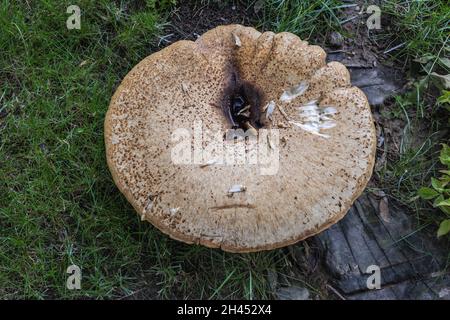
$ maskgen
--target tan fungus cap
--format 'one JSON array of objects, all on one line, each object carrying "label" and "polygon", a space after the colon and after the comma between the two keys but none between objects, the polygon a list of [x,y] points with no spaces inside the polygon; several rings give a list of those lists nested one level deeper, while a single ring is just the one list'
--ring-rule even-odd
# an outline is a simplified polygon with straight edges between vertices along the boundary
[{"label": "tan fungus cap", "polygon": [[[195,41],[179,41],[144,59],[128,73],[113,96],[105,120],[105,140],[108,165],[116,184],[141,217],[171,237],[189,243],[196,243],[233,252],[246,252],[271,249],[288,245],[318,233],[340,220],[365,187],[373,170],[376,142],[374,126],[368,101],[361,90],[351,86],[349,73],[342,64],[335,62],[326,63],[324,50],[301,40],[291,33],[261,33],[252,28],[239,25],[226,25],[210,30]],[[270,159],[276,163],[274,172],[264,173],[262,169],[275,163],[225,163],[195,154],[196,147],[205,148],[215,135],[207,132],[226,132],[233,124],[260,135],[265,130],[278,133],[267,137],[269,151],[279,156]],[[191,163],[174,161],[174,153],[182,138],[177,132],[195,135],[195,125],[200,121],[203,131],[202,141],[194,140],[186,155]],[[227,145],[233,144],[235,140],[224,137],[222,142]],[[236,110],[235,99],[242,99]]]}]

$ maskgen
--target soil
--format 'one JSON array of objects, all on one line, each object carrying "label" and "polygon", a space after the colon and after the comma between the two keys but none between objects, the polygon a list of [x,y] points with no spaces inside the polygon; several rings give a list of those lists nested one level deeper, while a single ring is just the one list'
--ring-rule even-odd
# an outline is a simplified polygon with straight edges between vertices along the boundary
[{"label": "soil", "polygon": [[173,42],[180,40],[196,40],[200,35],[213,28],[220,25],[232,24],[253,25],[253,21],[257,17],[252,7],[248,7],[238,2],[234,5],[222,4],[219,2],[211,2],[204,4],[198,1],[184,1],[179,3],[175,9],[171,14],[170,20],[170,24],[164,32],[166,35],[161,46],[165,46]]}]

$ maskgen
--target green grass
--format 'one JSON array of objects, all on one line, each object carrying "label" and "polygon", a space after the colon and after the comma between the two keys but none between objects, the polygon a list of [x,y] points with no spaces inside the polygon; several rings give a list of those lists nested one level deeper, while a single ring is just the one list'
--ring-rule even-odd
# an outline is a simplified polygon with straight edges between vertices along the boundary
[{"label": "green grass", "polygon": [[[1,109],[4,115],[0,122],[0,245],[0,298],[44,298],[80,295],[95,297],[122,296],[136,280],[142,270],[141,260],[144,243],[154,236],[151,229],[138,224],[132,211],[113,184],[105,164],[103,140],[103,119],[110,98],[117,84],[130,68],[149,52],[163,18],[151,1],[136,7],[105,1],[94,4],[90,1],[77,2],[82,10],[81,30],[67,30],[66,25],[68,2],[54,1],[35,2],[30,8],[25,2],[19,6],[15,1],[3,1],[0,10],[0,57]],[[66,267],[73,263],[83,268],[83,292],[70,292],[65,289]]]},{"label": "green grass", "polygon": [[342,0],[310,0],[306,1],[302,0],[266,0],[260,10],[261,19],[258,23],[264,28],[276,32],[288,31],[296,34],[306,41],[312,38],[317,38],[317,35],[324,34],[328,31],[333,30],[340,30],[340,25],[339,12],[344,4]]},{"label": "green grass", "polygon": [[440,143],[448,142],[448,123],[449,115],[444,106],[436,102],[438,98],[442,93],[442,87],[436,86],[432,76],[432,72],[437,72],[444,75],[450,73],[450,69],[443,64],[441,59],[447,57],[450,49],[449,44],[450,24],[450,8],[448,1],[442,0],[433,1],[425,0],[417,1],[390,0],[384,2],[382,8],[382,21],[389,24],[389,28],[376,33],[375,37],[378,41],[383,40],[389,43],[388,47],[400,45],[399,49],[392,52],[392,59],[396,65],[401,67],[414,83],[404,95],[396,97],[393,103],[380,109],[383,118],[392,120],[399,119],[403,122],[400,143],[395,147],[385,145],[381,151],[386,153],[387,160],[384,164],[376,173],[381,188],[410,208],[415,212],[419,226],[431,224],[437,228],[442,217],[438,209],[432,207],[427,203],[418,199],[417,192],[420,187],[429,185],[431,177],[436,176],[441,166],[439,161]]},{"label": "green grass", "polygon": [[382,2],[382,21],[386,22],[389,26],[378,33],[378,37],[390,43],[389,47],[393,47],[397,45],[402,45],[401,48],[393,53],[395,57],[400,58],[407,63],[412,59],[419,58],[429,54],[436,54],[446,45],[450,31],[450,5],[448,1],[444,0],[387,0]]},{"label": "green grass", "polygon": [[[433,110],[434,105],[427,105],[422,99],[417,103],[412,103],[403,96],[397,96],[391,106],[382,108],[381,115],[386,119],[402,119],[400,138],[397,145],[393,146],[393,141],[386,141],[385,145],[380,148],[380,153],[385,153],[386,161],[376,171],[380,186],[404,204],[421,213],[430,212],[429,208],[419,201],[415,201],[417,197],[417,191],[420,186],[427,185],[431,176],[436,173],[439,166],[439,143],[444,137],[446,120],[442,113]],[[421,112],[421,108],[425,108],[424,113]]]}]

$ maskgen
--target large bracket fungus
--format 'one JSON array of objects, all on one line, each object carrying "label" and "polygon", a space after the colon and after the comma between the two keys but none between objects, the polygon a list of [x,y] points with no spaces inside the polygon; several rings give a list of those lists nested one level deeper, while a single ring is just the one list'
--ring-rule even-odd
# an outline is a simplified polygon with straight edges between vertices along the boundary
[{"label": "large bracket fungus", "polygon": [[[108,165],[116,184],[141,217],[148,221],[173,238],[189,243],[196,243],[233,252],[246,252],[271,249],[291,244],[320,232],[340,220],[365,187],[373,170],[376,142],[374,126],[368,101],[362,91],[350,85],[349,73],[343,65],[336,62],[326,63],[323,49],[309,44],[290,33],[259,32],[252,28],[239,25],[226,25],[210,30],[195,41],[179,41],[141,61],[124,79],[112,98],[105,120],[105,139]],[[277,156],[266,158],[251,148],[246,147],[239,161],[229,161],[230,155],[221,158],[219,153],[229,147],[256,141],[255,146]],[[226,134],[233,127],[235,132],[245,132],[244,136]],[[180,147],[183,136],[193,143]],[[256,161],[246,161],[251,154],[257,154]],[[272,165],[274,170],[264,170]]]}]

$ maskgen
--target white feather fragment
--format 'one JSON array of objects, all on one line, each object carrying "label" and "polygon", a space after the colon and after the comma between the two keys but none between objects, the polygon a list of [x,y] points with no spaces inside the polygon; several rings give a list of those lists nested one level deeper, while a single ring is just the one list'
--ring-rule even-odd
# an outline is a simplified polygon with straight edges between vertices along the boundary
[{"label": "white feather fragment", "polygon": [[297,97],[301,95],[307,90],[309,85],[306,81],[302,81],[297,85],[291,87],[284,91],[280,97],[280,101],[285,102],[289,102]]},{"label": "white feather fragment", "polygon": [[326,106],[328,107],[319,107],[317,104],[317,100],[313,100],[299,107],[299,115],[301,120],[297,122],[290,122],[302,129],[311,133],[316,134],[323,137],[330,137],[327,135],[321,134],[320,131],[326,129],[332,128],[336,126],[336,122],[331,117],[338,112],[334,107]]},{"label": "white feather fragment", "polygon": [[303,107],[312,106],[317,106],[317,102],[319,101],[316,100],[312,100],[303,105]]},{"label": "white feather fragment", "polygon": [[332,128],[336,126],[336,123],[333,121],[323,121],[325,122],[320,122],[319,124],[319,128],[322,129],[328,129]]},{"label": "white feather fragment", "polygon": [[276,105],[274,101],[270,101],[266,106],[264,109],[265,109],[266,113],[266,119],[272,120],[272,113],[274,112]]},{"label": "white feather fragment", "polygon": [[240,38],[235,34],[233,34],[234,39],[235,43],[236,46],[241,47],[242,44]]},{"label": "white feather fragment", "polygon": [[325,138],[329,138],[329,135],[327,135],[320,133],[320,128],[314,123],[303,123],[292,121],[289,122],[292,123],[292,124],[306,131],[311,133]]},{"label": "white feather fragment", "polygon": [[246,191],[246,187],[241,185],[234,185],[228,190],[228,194],[232,195],[232,194],[241,192],[245,192]]},{"label": "white feather fragment", "polygon": [[201,168],[212,165],[216,163],[217,163],[217,159],[211,159],[209,160],[203,164],[200,165]]},{"label": "white feather fragment", "polygon": [[324,113],[322,114],[329,115],[335,114],[337,113],[337,109],[333,107],[327,106],[328,107],[323,107],[322,112]]}]

